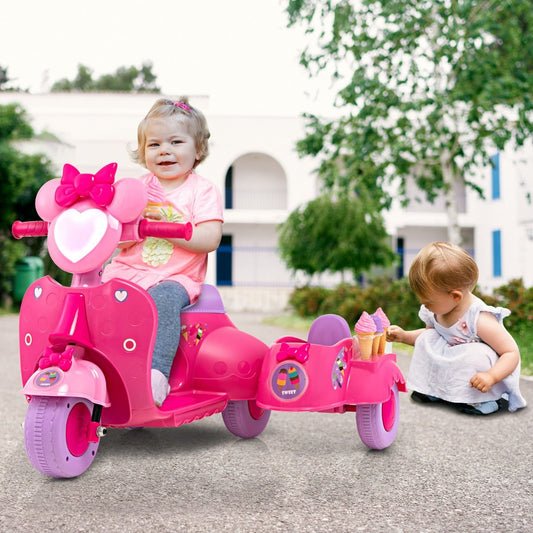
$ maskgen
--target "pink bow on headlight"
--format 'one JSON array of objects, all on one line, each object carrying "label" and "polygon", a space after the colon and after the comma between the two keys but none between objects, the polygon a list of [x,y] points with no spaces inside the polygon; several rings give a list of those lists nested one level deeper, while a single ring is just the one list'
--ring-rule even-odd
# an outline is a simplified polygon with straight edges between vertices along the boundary
[{"label": "pink bow on headlight", "polygon": [[101,207],[107,206],[112,202],[115,191],[113,184],[117,167],[117,163],[112,163],[105,166],[94,175],[90,174],[82,174],[73,166],[68,164],[64,164],[63,175],[61,179],[61,183],[55,192],[55,200],[57,204],[63,207],[67,207],[73,204],[80,198],[87,197],[94,201],[95,204]]}]

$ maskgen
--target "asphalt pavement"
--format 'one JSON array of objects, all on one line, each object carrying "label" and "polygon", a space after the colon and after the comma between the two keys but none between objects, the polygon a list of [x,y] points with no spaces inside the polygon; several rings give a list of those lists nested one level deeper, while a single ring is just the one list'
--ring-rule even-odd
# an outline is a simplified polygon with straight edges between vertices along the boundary
[{"label": "asphalt pavement", "polygon": [[[112,430],[102,439],[96,458],[87,472],[72,480],[51,479],[33,469],[26,456],[22,426],[27,408],[20,382],[17,336],[18,316],[0,316],[0,336],[3,391],[0,412],[0,532],[191,532],[440,532],[533,532],[533,380],[521,380],[521,390],[531,406],[516,413],[503,412],[485,417],[471,417],[441,405],[414,404],[406,393],[400,395],[400,418],[397,436],[391,447],[381,451],[370,450],[359,440],[354,414],[286,413],[274,412],[264,432],[253,440],[241,440],[228,433],[219,414],[178,428]],[[262,324],[260,315],[232,314],[234,324],[269,344],[282,336],[297,333]],[[400,354],[398,362],[406,374],[410,357]]]}]

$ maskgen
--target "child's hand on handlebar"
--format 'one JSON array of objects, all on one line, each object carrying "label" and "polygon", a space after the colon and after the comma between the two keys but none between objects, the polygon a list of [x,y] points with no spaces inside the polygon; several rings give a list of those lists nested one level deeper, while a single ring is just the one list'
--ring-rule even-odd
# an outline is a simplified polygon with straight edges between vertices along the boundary
[{"label": "child's hand on handlebar", "polygon": [[145,210],[143,214],[144,218],[148,219],[149,220],[160,221],[164,221],[166,220],[163,216],[161,212],[154,210]]}]

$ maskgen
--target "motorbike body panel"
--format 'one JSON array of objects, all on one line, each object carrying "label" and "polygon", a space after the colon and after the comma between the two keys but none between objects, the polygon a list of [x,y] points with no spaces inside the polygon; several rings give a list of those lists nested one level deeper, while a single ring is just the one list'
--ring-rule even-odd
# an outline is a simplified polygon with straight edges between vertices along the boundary
[{"label": "motorbike body panel", "polygon": [[116,279],[95,287],[64,287],[47,276],[37,280],[28,288],[21,305],[19,329],[22,383],[26,384],[38,367],[40,359],[49,345],[60,350],[73,343],[77,348],[75,356],[92,363],[100,369],[106,381],[110,406],[104,412],[103,418],[110,423],[126,423],[132,410],[142,409],[152,401],[150,381],[151,354],[153,350],[157,319],[155,304],[145,291],[133,283]]},{"label": "motorbike body panel", "polygon": [[[56,352],[75,344],[74,365],[66,372],[58,368],[52,379],[68,385],[69,395],[87,398],[106,407],[102,414],[102,424],[117,427],[138,425],[174,426],[222,411],[230,400],[255,399],[262,360],[269,347],[257,339],[237,329],[226,315],[217,290],[211,286],[204,286],[205,294],[197,303],[183,312],[180,343],[170,376],[171,392],[161,408],[154,405],[151,390],[151,358],[157,325],[157,312],[154,302],[145,291],[133,283],[118,279],[93,287],[64,287],[47,276],[34,282],[27,291],[22,303],[19,328],[22,378],[25,395],[62,395],[53,388],[38,387],[33,380],[38,376],[45,377],[38,365],[50,345]],[[100,381],[99,394],[89,393],[82,385],[83,380],[70,379],[70,372],[82,367],[92,371],[87,382]]]}]

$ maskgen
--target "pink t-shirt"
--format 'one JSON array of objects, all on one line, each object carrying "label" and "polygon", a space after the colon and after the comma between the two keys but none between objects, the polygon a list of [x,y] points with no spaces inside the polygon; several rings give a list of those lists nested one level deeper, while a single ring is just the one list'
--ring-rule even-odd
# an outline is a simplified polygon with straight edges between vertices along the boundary
[{"label": "pink t-shirt", "polygon": [[[121,251],[104,270],[103,277],[104,282],[112,278],[122,278],[133,282],[147,289],[163,280],[176,280],[187,290],[191,303],[195,302],[201,290],[201,285],[205,278],[207,266],[207,253],[194,252],[171,244],[168,240],[149,237],[143,241]],[[195,226],[203,222],[216,220],[223,221],[223,210],[220,192],[216,186],[208,180],[192,172],[181,186],[165,195],[167,201],[160,209],[166,220],[174,222],[190,222]],[[157,178],[152,173],[139,178],[149,188],[159,185]]]}]

